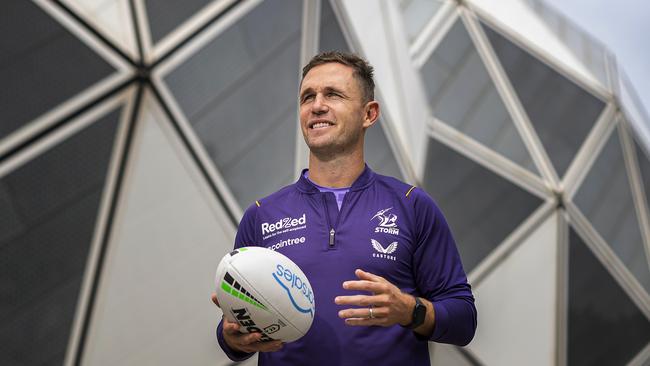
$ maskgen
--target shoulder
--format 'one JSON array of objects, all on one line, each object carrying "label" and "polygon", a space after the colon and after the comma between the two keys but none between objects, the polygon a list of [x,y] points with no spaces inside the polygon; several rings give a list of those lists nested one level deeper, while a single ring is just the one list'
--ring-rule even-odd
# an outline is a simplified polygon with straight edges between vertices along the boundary
[{"label": "shoulder", "polygon": [[388,193],[407,198],[407,194],[410,195],[410,191],[416,186],[411,185],[391,176],[387,176],[375,173],[375,183],[378,188]]},{"label": "shoulder", "polygon": [[376,183],[379,189],[398,196],[408,202],[412,202],[412,204],[429,205],[436,206],[434,201],[428,193],[418,186],[407,183],[393,177],[376,174]]},{"label": "shoulder", "polygon": [[270,207],[276,206],[278,204],[286,203],[287,199],[291,199],[293,195],[297,194],[298,191],[295,183],[293,183],[284,187],[273,193],[267,196],[259,198],[250,204],[247,208],[244,213],[244,218],[248,217],[254,217],[259,211],[263,211]]},{"label": "shoulder", "polygon": [[376,174],[376,186],[385,194],[389,194],[397,197],[404,207],[409,207],[409,211],[418,216],[424,215],[429,219],[444,217],[440,209],[434,200],[425,190],[418,186],[407,183],[393,177]]}]

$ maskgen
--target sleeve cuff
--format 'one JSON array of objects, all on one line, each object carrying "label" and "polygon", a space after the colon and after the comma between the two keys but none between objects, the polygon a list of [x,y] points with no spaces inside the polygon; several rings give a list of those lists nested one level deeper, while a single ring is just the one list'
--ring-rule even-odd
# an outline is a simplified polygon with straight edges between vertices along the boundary
[{"label": "sleeve cuff", "polygon": [[216,330],[216,334],[219,346],[220,346],[228,358],[233,361],[242,361],[252,357],[254,353],[249,353],[236,351],[230,348],[223,337],[223,319],[218,325]]},{"label": "sleeve cuff", "polygon": [[433,302],[434,314],[434,328],[431,336],[427,337],[414,332],[417,339],[423,341],[438,341],[443,340],[448,328],[448,323],[449,315],[447,310],[443,302]]}]

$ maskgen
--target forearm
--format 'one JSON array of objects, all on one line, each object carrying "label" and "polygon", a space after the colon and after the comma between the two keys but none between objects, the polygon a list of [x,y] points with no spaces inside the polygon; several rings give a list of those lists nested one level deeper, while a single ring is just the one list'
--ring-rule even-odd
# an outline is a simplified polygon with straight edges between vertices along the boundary
[{"label": "forearm", "polygon": [[427,301],[433,310],[429,316],[429,305],[427,305],[427,320],[422,327],[422,331],[416,330],[416,334],[435,342],[452,344],[460,346],[465,346],[471,341],[475,333],[477,321],[476,309],[473,302],[470,299],[462,298],[449,298],[431,303]]},{"label": "forearm", "polygon": [[424,323],[418,327],[412,330],[417,334],[427,338],[429,338],[433,332],[435,324],[435,309],[432,303],[426,299],[420,298],[421,302],[426,306],[426,313]]}]

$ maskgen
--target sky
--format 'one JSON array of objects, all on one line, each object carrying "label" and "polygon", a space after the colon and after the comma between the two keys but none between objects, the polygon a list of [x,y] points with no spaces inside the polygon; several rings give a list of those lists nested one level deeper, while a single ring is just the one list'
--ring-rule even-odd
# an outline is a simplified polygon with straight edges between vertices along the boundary
[{"label": "sky", "polygon": [[631,80],[633,86],[644,105],[646,112],[650,112],[650,1],[646,0],[545,0],[546,3],[552,6],[564,14],[583,29],[606,45],[614,54],[619,64]]}]

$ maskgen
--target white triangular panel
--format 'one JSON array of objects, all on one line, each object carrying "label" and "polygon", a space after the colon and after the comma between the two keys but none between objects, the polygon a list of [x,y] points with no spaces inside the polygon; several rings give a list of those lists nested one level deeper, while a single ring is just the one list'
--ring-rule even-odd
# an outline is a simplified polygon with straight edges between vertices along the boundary
[{"label": "white triangular panel", "polygon": [[591,83],[604,87],[593,74],[574,54],[548,27],[539,16],[538,16],[527,6],[523,0],[467,0],[473,7],[477,7],[484,13],[495,19],[504,25],[510,30],[518,34],[533,44],[534,47],[542,50],[551,57],[566,66],[569,70],[578,74],[585,80]]},{"label": "white triangular panel", "polygon": [[140,365],[225,364],[229,361],[216,344],[215,332],[221,313],[210,300],[216,267],[221,257],[232,248],[234,229],[189,155],[156,103],[146,95],[129,156],[129,160],[101,276],[83,359],[83,365]]},{"label": "white triangular panel", "polygon": [[475,338],[467,348],[487,365],[553,365],[555,358],[556,313],[557,229],[557,216],[553,214],[537,228],[501,263],[476,287],[475,294],[478,316],[478,324]]},{"label": "white triangular panel", "polygon": [[115,43],[130,56],[135,58],[137,54],[137,48],[134,29],[129,4],[129,0],[63,0],[64,3],[93,26],[97,28],[105,36]]}]

